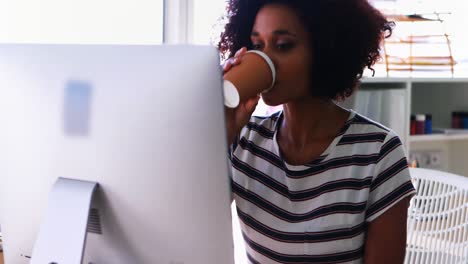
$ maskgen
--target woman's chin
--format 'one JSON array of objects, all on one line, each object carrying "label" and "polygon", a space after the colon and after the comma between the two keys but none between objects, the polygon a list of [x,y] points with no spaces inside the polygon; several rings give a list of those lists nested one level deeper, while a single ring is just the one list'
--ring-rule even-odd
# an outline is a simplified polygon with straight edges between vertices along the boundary
[{"label": "woman's chin", "polygon": [[265,104],[272,107],[278,106],[283,104],[284,102],[280,99],[282,98],[278,98],[278,91],[279,91],[283,88],[279,85],[278,81],[270,90],[261,94],[262,99]]},{"label": "woman's chin", "polygon": [[266,105],[274,107],[283,104],[281,103],[276,101],[268,95],[268,93],[266,94],[262,94],[262,99],[263,101]]}]

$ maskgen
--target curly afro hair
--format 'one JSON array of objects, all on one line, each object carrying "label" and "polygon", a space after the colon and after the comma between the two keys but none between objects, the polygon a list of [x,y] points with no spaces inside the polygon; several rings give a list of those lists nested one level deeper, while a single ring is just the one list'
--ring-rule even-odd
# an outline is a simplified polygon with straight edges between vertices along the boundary
[{"label": "curly afro hair", "polygon": [[388,21],[381,12],[376,9],[366,0],[230,0],[227,7],[228,22],[221,34],[218,47],[224,59],[234,56],[235,52],[243,47],[252,48],[250,36],[257,14],[264,5],[276,3],[284,5],[295,11],[303,25],[310,34],[312,57],[310,77],[312,81],[311,93],[315,96],[336,100],[340,100],[350,96],[360,84],[364,69],[367,68],[376,73],[372,67],[380,58],[380,49],[383,38],[390,36],[395,24]]}]

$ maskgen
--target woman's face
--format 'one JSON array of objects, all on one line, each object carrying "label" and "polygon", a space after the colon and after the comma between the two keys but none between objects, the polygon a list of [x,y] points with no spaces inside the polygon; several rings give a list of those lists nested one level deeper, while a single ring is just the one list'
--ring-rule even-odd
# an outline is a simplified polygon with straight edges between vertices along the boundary
[{"label": "woman's face", "polygon": [[271,91],[262,95],[263,99],[266,104],[274,106],[301,99],[310,95],[309,89],[309,82],[311,56],[309,34],[301,23],[295,12],[287,6],[278,4],[269,4],[260,9],[256,17],[251,36],[253,48],[264,52],[274,61],[277,71],[277,78],[276,83]]}]

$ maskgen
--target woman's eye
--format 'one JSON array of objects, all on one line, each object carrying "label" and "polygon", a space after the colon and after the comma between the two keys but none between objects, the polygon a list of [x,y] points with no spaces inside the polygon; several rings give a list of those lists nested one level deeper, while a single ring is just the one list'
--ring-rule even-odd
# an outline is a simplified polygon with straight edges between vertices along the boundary
[{"label": "woman's eye", "polygon": [[260,50],[262,47],[262,45],[260,44],[253,44],[252,47],[254,50]]},{"label": "woman's eye", "polygon": [[277,44],[277,49],[281,51],[285,51],[291,49],[293,46],[293,44],[289,43],[280,43],[282,44]]}]

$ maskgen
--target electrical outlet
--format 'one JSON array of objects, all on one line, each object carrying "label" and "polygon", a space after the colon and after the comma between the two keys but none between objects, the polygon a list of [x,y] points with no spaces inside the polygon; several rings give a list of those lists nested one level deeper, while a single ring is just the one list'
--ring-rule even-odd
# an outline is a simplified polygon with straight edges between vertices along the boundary
[{"label": "electrical outlet", "polygon": [[430,166],[436,168],[440,167],[442,164],[442,152],[438,151],[429,153],[430,155]]},{"label": "electrical outlet", "polygon": [[441,168],[443,164],[443,155],[442,151],[436,150],[421,150],[417,151],[414,151],[410,153],[409,157],[411,162],[414,160],[416,160],[420,167],[425,168],[432,168],[434,169]]}]

